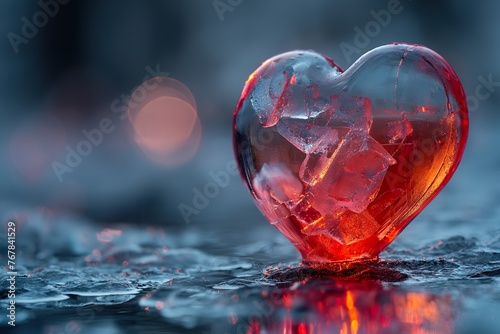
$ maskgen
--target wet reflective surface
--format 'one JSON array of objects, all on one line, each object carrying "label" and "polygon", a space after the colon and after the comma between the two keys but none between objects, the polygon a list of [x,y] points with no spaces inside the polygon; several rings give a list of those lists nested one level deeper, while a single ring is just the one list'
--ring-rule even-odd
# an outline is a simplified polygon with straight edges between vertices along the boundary
[{"label": "wet reflective surface", "polygon": [[[97,223],[39,208],[28,209],[11,204],[0,206],[3,218],[14,217],[17,223],[17,313],[15,330],[7,326],[5,316],[0,318],[1,332],[38,333],[301,333],[495,333],[500,296],[500,230],[498,226],[500,185],[497,171],[500,161],[497,154],[483,154],[494,151],[498,137],[493,126],[473,124],[471,140],[455,176],[436,199],[380,256],[380,260],[333,273],[300,267],[300,256],[293,246],[261,217],[238,215],[236,202],[229,206],[229,198],[210,204],[219,218],[197,223],[159,226]],[[249,198],[235,175],[233,188],[223,190],[239,201]],[[1,271],[0,309],[7,307],[7,275]],[[0,239],[6,241],[6,230],[2,228]],[[6,264],[6,256],[1,252],[0,261]],[[207,208],[206,216],[214,215]]]}]

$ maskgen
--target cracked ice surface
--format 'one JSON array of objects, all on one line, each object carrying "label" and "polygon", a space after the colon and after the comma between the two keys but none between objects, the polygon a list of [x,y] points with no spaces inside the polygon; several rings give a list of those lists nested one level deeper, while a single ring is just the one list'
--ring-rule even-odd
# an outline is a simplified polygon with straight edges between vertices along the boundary
[{"label": "cracked ice surface", "polygon": [[[289,66],[286,61],[276,60],[262,73],[258,73],[259,80],[255,84],[250,100],[262,126],[275,128],[280,135],[301,152],[305,154],[298,172],[290,170],[286,164],[263,164],[253,181],[253,188],[257,196],[261,210],[274,222],[291,215],[304,224],[304,233],[310,235],[326,233],[341,243],[348,244],[361,240],[373,234],[380,226],[367,209],[377,196],[388,168],[396,162],[383,146],[369,135],[373,120],[370,100],[366,97],[342,95],[329,95],[306,75],[311,68],[307,62]],[[389,123],[390,143],[399,143],[413,131],[405,119]],[[274,73],[277,67],[284,69],[278,73]]]},{"label": "cracked ice surface", "polygon": [[263,78],[257,83],[258,87],[251,93],[250,100],[252,105],[261,123],[265,127],[273,126],[277,123],[282,112],[279,107],[281,99],[285,98],[287,87],[288,87],[286,74],[276,76]]},{"label": "cracked ice surface", "polygon": [[413,129],[409,121],[405,117],[403,120],[399,120],[386,123],[387,129],[387,135],[389,143],[393,144],[394,143],[400,143],[404,141],[407,137],[413,133]]},{"label": "cracked ice surface", "polygon": [[339,176],[334,186],[330,188],[330,196],[336,199],[340,205],[349,209],[354,212],[359,213],[365,210],[370,203],[375,199],[389,166],[395,164],[396,162],[379,143],[371,137],[369,136],[363,138],[363,142],[362,146],[347,162],[340,171]]},{"label": "cracked ice surface", "polygon": [[281,57],[276,57],[266,61],[268,66],[261,70],[253,73],[249,80],[259,79],[253,82],[254,85],[250,97],[250,102],[257,115],[262,126],[269,127],[276,125],[282,115],[294,117],[300,117],[304,114],[303,110],[308,110],[309,115],[318,115],[331,102],[321,93],[318,85],[312,83],[313,77],[321,82],[321,78],[330,79],[340,75],[338,68],[334,68],[323,58],[311,52],[301,51],[286,54]]},{"label": "cracked ice surface", "polygon": [[334,114],[329,125],[332,126],[347,126],[353,129],[358,129],[367,133],[369,132],[373,121],[371,113],[371,104],[369,99],[364,97],[334,95],[330,97],[331,103],[331,110]]},{"label": "cracked ice surface", "polygon": [[[354,130],[340,146],[332,159],[327,160],[328,166],[324,167],[325,171],[322,178],[307,190],[324,195],[315,198],[314,207],[324,215],[336,208],[346,208],[357,213],[364,211],[377,195],[388,167],[396,162],[379,143],[369,136]],[[321,159],[316,162],[320,164],[326,161]],[[321,170],[322,166],[314,166]]]},{"label": "cracked ice surface", "polygon": [[338,131],[324,126],[314,125],[310,125],[307,121],[290,118],[282,118],[277,125],[278,133],[286,139],[298,149],[307,154],[314,152],[323,152],[330,146],[336,145],[339,140],[338,135]]},{"label": "cracked ice surface", "polygon": [[348,245],[373,235],[380,227],[378,223],[367,211],[357,214],[351,211],[344,209],[340,209],[328,216],[324,219],[315,221],[303,228],[302,231],[305,235],[318,235],[327,234],[340,243]]},{"label": "cracked ice surface", "polygon": [[307,97],[306,101],[306,105],[300,114],[296,110],[294,115],[289,114],[288,108],[282,115],[281,119],[277,123],[277,128],[279,133],[292,144],[304,153],[311,154],[322,153],[328,149],[335,149],[338,142],[348,134],[350,130],[355,128],[368,133],[372,123],[370,103],[368,99],[361,97],[347,97],[336,95],[330,97],[331,103],[322,98],[316,85],[311,85],[304,89],[304,97]]},{"label": "cracked ice surface", "polygon": [[[383,146],[370,136],[365,131],[351,130],[329,159],[324,153],[319,155],[314,161],[313,172],[318,170],[316,182],[307,187],[309,192],[322,195],[314,198],[311,204],[313,208],[321,213],[326,219],[316,221],[308,226],[303,232],[309,235],[313,235],[328,232],[330,236],[343,244],[350,244],[368,237],[380,227],[376,220],[366,210],[368,206],[377,196],[388,168],[396,162]],[[302,164],[307,171],[307,164],[312,160],[309,156]]]},{"label": "cracked ice surface", "polygon": [[283,164],[276,165],[264,164],[253,181],[253,186],[258,197],[261,202],[260,208],[274,218],[273,222],[278,221],[287,210],[283,203],[297,201],[300,197],[303,190],[303,186],[299,179]]}]

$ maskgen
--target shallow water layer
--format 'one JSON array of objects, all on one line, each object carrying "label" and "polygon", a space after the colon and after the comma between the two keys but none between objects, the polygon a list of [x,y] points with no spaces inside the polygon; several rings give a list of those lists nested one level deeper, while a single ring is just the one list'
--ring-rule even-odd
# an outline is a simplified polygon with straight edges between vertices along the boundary
[{"label": "shallow water layer", "polygon": [[[479,239],[475,236],[459,236],[463,223],[448,224],[446,233],[453,236],[412,246],[418,243],[413,237],[426,233],[425,222],[411,234],[412,238],[401,238],[383,254],[381,260],[336,273],[299,266],[299,261],[290,259],[295,252],[286,240],[277,235],[232,248],[218,245],[215,238],[193,240],[193,235],[202,231],[168,235],[159,230],[144,230],[125,225],[102,230],[90,225],[80,225],[80,238],[69,247],[54,248],[52,253],[40,254],[37,244],[20,252],[17,280],[17,331],[51,333],[108,333],[160,331],[210,333],[319,333],[334,332],[357,333],[466,333],[478,328],[492,332],[500,298],[500,245],[499,230],[492,230]],[[1,309],[7,308],[7,274],[0,278],[3,287]],[[1,317],[2,326],[7,326],[6,317]],[[102,238],[85,238],[85,233]],[[281,258],[291,260],[280,264]],[[54,224],[64,224],[64,218]],[[193,248],[193,243],[204,249]],[[33,227],[24,225],[26,231]]]}]

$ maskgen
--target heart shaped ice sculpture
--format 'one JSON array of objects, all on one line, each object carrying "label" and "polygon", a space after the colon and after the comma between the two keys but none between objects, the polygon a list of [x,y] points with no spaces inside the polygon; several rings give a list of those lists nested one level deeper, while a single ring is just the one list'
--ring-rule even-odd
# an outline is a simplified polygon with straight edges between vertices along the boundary
[{"label": "heart shaped ice sculpture", "polygon": [[441,190],[457,168],[465,146],[468,129],[468,110],[462,85],[451,66],[438,54],[424,46],[403,44],[392,44],[377,48],[365,54],[344,72],[329,58],[311,51],[295,51],[281,54],[266,61],[248,78],[234,115],[234,137],[235,153],[242,177],[260,209],[270,222],[296,246],[305,261],[309,263],[374,259]]}]

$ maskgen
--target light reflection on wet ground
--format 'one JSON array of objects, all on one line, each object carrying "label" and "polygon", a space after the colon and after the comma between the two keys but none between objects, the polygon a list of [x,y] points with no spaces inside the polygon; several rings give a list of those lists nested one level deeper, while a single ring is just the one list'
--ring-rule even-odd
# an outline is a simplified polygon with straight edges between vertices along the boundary
[{"label": "light reflection on wet ground", "polygon": [[[103,230],[83,223],[79,228],[79,238],[70,247],[54,248],[54,254],[40,254],[36,246],[22,251],[17,281],[18,325],[16,332],[69,333],[113,333],[161,330],[177,332],[239,333],[467,333],[478,326],[491,331],[494,320],[492,316],[500,298],[500,242],[497,230],[492,230],[484,241],[473,237],[455,237],[425,243],[421,248],[407,248],[405,235],[383,255],[384,260],[335,274],[300,267],[291,245],[279,236],[271,235],[268,241],[256,240],[247,245],[218,249],[217,238],[194,239],[192,234],[203,233],[199,231],[169,235],[158,229],[143,230],[125,225]],[[60,229],[68,221],[55,219],[54,225]],[[425,232],[425,222],[412,236]],[[6,295],[3,291],[1,306],[6,307]],[[192,243],[201,245],[206,251],[193,248]],[[24,227],[25,234],[29,232],[31,226],[28,222]],[[2,287],[8,278],[3,274]],[[279,263],[280,259],[288,259],[288,263]],[[241,254],[229,256],[216,253]]]}]

